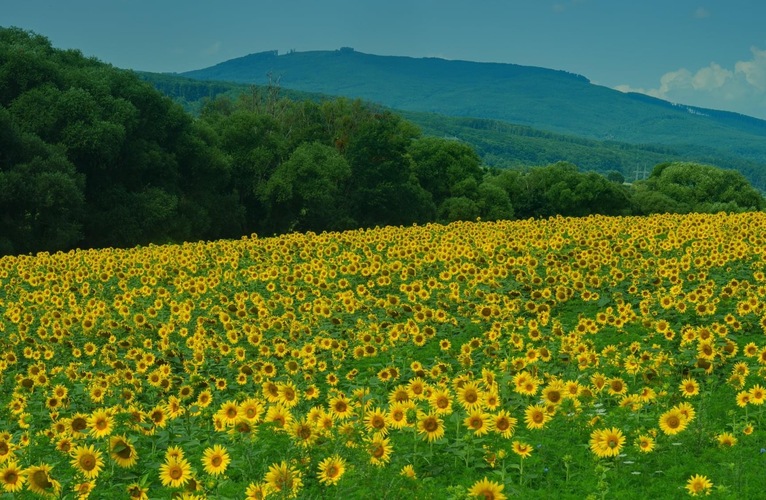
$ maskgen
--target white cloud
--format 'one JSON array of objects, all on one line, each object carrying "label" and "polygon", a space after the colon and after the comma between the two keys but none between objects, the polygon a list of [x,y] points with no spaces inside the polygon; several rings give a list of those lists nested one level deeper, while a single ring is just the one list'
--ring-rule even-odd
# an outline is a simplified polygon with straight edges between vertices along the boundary
[{"label": "white cloud", "polygon": [[749,61],[741,61],[736,63],[735,70],[738,74],[742,74],[750,85],[762,91],[766,92],[766,50],[760,50],[752,46],[753,59]]},{"label": "white cloud", "polygon": [[751,51],[753,56],[750,60],[736,62],[733,69],[725,68],[714,62],[693,72],[683,68],[664,74],[660,79],[658,88],[648,89],[632,87],[628,85],[618,85],[616,89],[625,92],[638,92],[673,102],[708,108],[729,110],[766,119],[766,51],[753,47]]}]

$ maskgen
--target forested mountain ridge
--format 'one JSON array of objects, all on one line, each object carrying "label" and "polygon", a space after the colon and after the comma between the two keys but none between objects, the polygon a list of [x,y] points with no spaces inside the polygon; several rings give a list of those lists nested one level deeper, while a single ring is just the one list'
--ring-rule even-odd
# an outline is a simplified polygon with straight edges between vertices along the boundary
[{"label": "forested mountain ridge", "polygon": [[494,119],[554,132],[601,140],[623,141],[635,144],[656,144],[687,149],[699,146],[722,156],[734,156],[766,163],[766,121],[739,114],[675,104],[640,94],[627,94],[591,83],[586,77],[556,70],[508,64],[455,61],[433,58],[419,58],[371,55],[346,48],[334,51],[295,52],[279,55],[274,51],[257,53],[226,61],[208,68],[186,72],[181,75],[197,79],[263,84],[276,80],[283,88],[363,99],[400,110],[436,113],[453,116]]},{"label": "forested mountain ridge", "polygon": [[[227,96],[229,85],[184,88],[195,100],[214,92],[224,95],[206,100],[194,117],[130,70],[118,69],[73,50],[55,49],[47,38],[16,28],[0,28],[0,255],[97,247],[129,247],[139,245],[312,231],[316,232],[419,223],[563,216],[648,214],[658,212],[727,212],[764,209],[766,201],[739,172],[696,163],[666,161],[653,167],[647,179],[628,186],[620,173],[581,172],[575,164],[561,160],[544,166],[513,169],[488,169],[471,144],[446,137],[425,135],[420,127],[394,111],[368,102],[343,98],[289,99],[278,86],[248,88],[250,92]],[[480,131],[485,122],[466,124]],[[531,139],[539,132],[522,129]]]},{"label": "forested mountain ridge", "polygon": [[[742,172],[754,186],[766,192],[766,161],[758,161],[727,150],[720,150],[707,146],[684,144],[672,145],[639,143],[611,140],[597,140],[576,135],[551,132],[524,125],[513,124],[505,121],[482,118],[450,116],[439,113],[393,110],[419,126],[425,134],[462,141],[474,148],[486,166],[498,168],[543,166],[560,161],[566,161],[576,164],[582,169],[606,173],[612,171],[620,172],[629,182],[646,178],[655,164],[671,161],[691,161],[712,164]],[[259,85],[211,80],[197,80],[179,75],[141,72],[139,76],[173,99],[194,115],[198,116],[205,103],[222,96],[235,100],[256,93],[270,93],[293,100],[310,100],[318,103],[332,98],[327,95],[284,88],[273,81],[266,85]],[[761,120],[725,112],[714,112],[720,114],[720,120],[750,120],[757,125]],[[644,96],[650,102],[658,100]]]}]

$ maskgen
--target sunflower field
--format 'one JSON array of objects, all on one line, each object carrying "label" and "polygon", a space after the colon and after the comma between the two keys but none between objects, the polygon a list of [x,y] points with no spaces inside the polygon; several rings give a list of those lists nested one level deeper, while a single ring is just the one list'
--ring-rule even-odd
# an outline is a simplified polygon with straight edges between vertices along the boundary
[{"label": "sunflower field", "polygon": [[635,217],[556,218],[508,222],[470,222],[264,238],[254,235],[239,240],[3,257],[0,262],[0,498],[202,498],[225,499],[296,498],[677,498],[694,494],[722,498],[758,498],[766,488],[766,262],[766,213]]}]

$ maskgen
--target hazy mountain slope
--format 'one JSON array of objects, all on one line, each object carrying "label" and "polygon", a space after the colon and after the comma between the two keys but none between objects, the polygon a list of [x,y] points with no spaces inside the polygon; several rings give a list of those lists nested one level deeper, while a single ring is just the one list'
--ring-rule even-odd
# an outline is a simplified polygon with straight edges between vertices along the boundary
[{"label": "hazy mountain slope", "polygon": [[[599,140],[552,132],[492,119],[447,116],[434,113],[395,110],[420,127],[425,134],[457,139],[470,144],[482,157],[485,164],[497,167],[511,167],[547,165],[559,161],[570,161],[584,170],[619,171],[629,180],[645,178],[656,164],[669,161],[693,161],[709,163],[742,171],[753,184],[761,189],[766,188],[766,162],[760,162],[708,147],[688,145],[637,144],[611,140]],[[241,94],[254,91],[251,84],[196,80],[174,74],[140,73],[141,77],[154,85],[157,89],[176,100],[192,113],[198,113],[205,100],[224,94],[235,99]],[[308,99],[318,101],[330,96],[279,88],[279,96],[299,100]],[[255,92],[268,92],[264,87],[256,86]]]},{"label": "hazy mountain slope", "polygon": [[561,71],[519,65],[371,55],[343,49],[336,51],[299,52],[279,55],[274,52],[264,52],[230,60],[208,68],[188,72],[183,75],[197,79],[255,83],[266,83],[271,78],[284,88],[360,98],[402,110],[495,119],[556,132],[595,139],[689,147],[698,146],[758,161],[766,161],[766,121],[731,113],[679,105],[637,94],[626,94],[590,83],[585,77]]}]

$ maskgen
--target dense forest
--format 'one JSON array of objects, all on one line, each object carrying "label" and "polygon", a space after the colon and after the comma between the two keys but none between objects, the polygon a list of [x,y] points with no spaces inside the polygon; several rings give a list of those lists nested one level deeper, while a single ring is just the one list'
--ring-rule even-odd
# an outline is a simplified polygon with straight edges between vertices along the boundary
[{"label": "dense forest", "polygon": [[293,100],[269,87],[260,87],[234,98],[223,96],[208,100],[195,117],[134,74],[83,56],[79,51],[54,49],[45,37],[13,28],[0,30],[0,254],[110,246],[117,247],[205,239],[234,238],[253,233],[268,235],[294,231],[320,231],[415,223],[602,214],[622,215],[667,212],[762,210],[764,197],[738,172],[695,163],[667,162],[658,164],[646,180],[628,185],[620,172],[580,171],[573,163],[559,162],[537,168],[488,168],[473,148],[461,141],[424,135],[420,128],[393,111],[354,99]]}]

